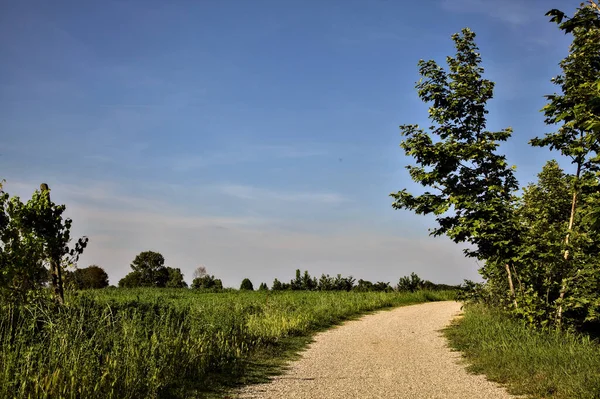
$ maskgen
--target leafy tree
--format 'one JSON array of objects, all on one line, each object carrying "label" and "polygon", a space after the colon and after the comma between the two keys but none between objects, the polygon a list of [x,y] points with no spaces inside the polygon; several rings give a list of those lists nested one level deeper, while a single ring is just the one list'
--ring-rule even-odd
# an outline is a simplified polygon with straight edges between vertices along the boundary
[{"label": "leafy tree", "polygon": [[[565,238],[564,259],[569,260],[570,251],[577,251],[570,239],[577,228],[575,224],[578,210],[578,202],[581,191],[586,189],[584,183],[591,183],[598,192],[598,179],[593,179],[592,175],[600,170],[600,12],[597,5],[593,2],[589,5],[578,8],[573,17],[569,18],[561,11],[554,9],[547,13],[564,33],[573,35],[573,41],[567,57],[560,64],[563,73],[552,79],[553,83],[561,88],[562,94],[547,95],[548,103],[542,110],[546,116],[545,123],[550,124],[562,124],[555,132],[546,134],[544,138],[534,138],[530,142],[533,146],[548,147],[571,159],[576,168],[574,184],[571,188],[572,192],[571,206]],[[566,262],[566,269],[563,273],[556,315],[556,323],[560,327],[562,321],[563,301],[572,280],[579,269],[578,262]]]},{"label": "leafy tree", "polygon": [[311,278],[310,274],[305,269],[304,275],[303,273],[302,280],[301,289],[311,291],[317,289],[318,284],[316,280],[316,278]]},{"label": "leafy tree", "polygon": [[24,230],[21,226],[21,213],[23,206],[18,197],[10,197],[8,193],[0,190],[0,236],[2,245],[0,247],[0,287],[2,291],[2,297],[20,302],[25,301],[27,294],[32,291],[40,288],[47,277],[47,270],[44,266],[44,249],[42,240],[35,236],[31,229]]},{"label": "leafy tree", "polygon": [[0,288],[8,291],[9,295],[20,301],[24,301],[28,292],[40,288],[47,278],[46,265],[51,270],[52,284],[56,300],[62,304],[64,300],[62,274],[64,267],[75,263],[86,246],[88,241],[87,237],[81,237],[71,249],[69,245],[72,220],[68,218],[64,219],[62,215],[66,209],[65,205],[57,205],[50,200],[50,190],[46,184],[42,184],[39,191],[35,191],[31,199],[25,204],[20,201],[19,197],[9,197],[0,184],[0,237],[1,241],[0,252]]},{"label": "leafy tree", "polygon": [[538,176],[538,183],[525,186],[517,211],[517,215],[522,225],[526,227],[522,235],[522,245],[520,249],[522,267],[520,272],[517,276],[522,306],[516,311],[532,324],[546,325],[559,294],[559,286],[565,266],[565,261],[562,255],[564,248],[564,241],[571,205],[570,191],[574,180],[568,177],[560,167],[556,161],[548,161]]},{"label": "leafy tree", "polygon": [[268,291],[268,287],[266,283],[262,282],[264,283],[261,283],[259,287],[259,291]]},{"label": "leafy tree", "polygon": [[187,284],[184,280],[184,276],[179,268],[175,268],[167,267],[168,279],[166,283],[166,287],[171,288],[187,288]]},{"label": "leafy tree", "polygon": [[136,256],[131,265],[134,275],[127,281],[137,282],[139,287],[165,287],[169,278],[169,273],[167,269],[164,265],[165,259],[160,253],[151,251],[144,251]]},{"label": "leafy tree", "polygon": [[360,292],[364,292],[373,291],[373,284],[372,282],[361,279],[359,279],[357,284],[354,288],[354,290]]},{"label": "leafy tree", "polygon": [[398,284],[396,288],[398,291],[405,292],[414,292],[423,288],[424,282],[417,274],[413,272],[410,276],[405,276],[400,278]]},{"label": "leafy tree", "polygon": [[353,289],[355,280],[352,276],[344,277],[343,278],[341,274],[338,274],[333,281],[333,290],[342,291],[349,291]]},{"label": "leafy tree", "polygon": [[302,277],[300,269],[296,269],[296,272],[295,279],[290,281],[290,286],[292,290],[301,290],[303,289],[302,282]]},{"label": "leafy tree", "polygon": [[410,194],[406,189],[390,195],[394,198],[393,208],[411,210],[418,214],[434,214],[438,225],[430,233],[435,236],[446,235],[456,242],[466,242],[471,244],[464,254],[486,261],[480,272],[488,280],[505,281],[516,308],[517,305],[511,273],[511,264],[519,258],[516,249],[520,235],[520,227],[514,216],[514,193],[518,187],[517,181],[504,156],[496,152],[500,142],[505,141],[512,135],[510,127],[498,132],[486,131],[486,102],[492,98],[494,83],[482,77],[481,58],[474,40],[476,34],[466,27],[461,33],[452,36],[457,52],[456,56],[447,58],[449,73],[432,61],[419,61],[419,70],[422,78],[416,85],[420,99],[430,104],[429,117],[433,123],[428,134],[417,125],[401,125],[400,129],[405,139],[400,143],[406,154],[414,158],[418,164],[407,166],[411,178],[425,187],[435,191],[426,191],[420,195]]},{"label": "leafy tree", "polygon": [[134,271],[128,274],[118,282],[118,288],[130,288],[141,287],[146,286],[143,280],[142,273]]},{"label": "leafy tree", "polygon": [[374,284],[373,285],[372,290],[378,292],[389,292],[393,291],[393,288],[391,287],[389,282],[378,282]]},{"label": "leafy tree", "polygon": [[252,282],[247,278],[244,278],[240,286],[240,290],[247,290],[252,291],[254,290]]},{"label": "leafy tree", "polygon": [[213,276],[207,274],[202,277],[195,277],[192,283],[192,288],[197,289],[205,289],[222,290],[223,288],[222,281],[219,279],[217,279]]},{"label": "leafy tree", "polygon": [[109,286],[109,280],[108,275],[104,269],[96,265],[92,265],[86,268],[76,269],[73,271],[65,271],[65,284],[79,290],[84,289],[101,289]]},{"label": "leafy tree", "polygon": [[326,291],[333,290],[334,284],[334,279],[328,275],[322,274],[318,282],[318,289],[321,291]]},{"label": "leafy tree", "polygon": [[283,286],[283,284],[276,278],[275,278],[272,284],[272,290],[275,291],[280,291],[284,289]]}]

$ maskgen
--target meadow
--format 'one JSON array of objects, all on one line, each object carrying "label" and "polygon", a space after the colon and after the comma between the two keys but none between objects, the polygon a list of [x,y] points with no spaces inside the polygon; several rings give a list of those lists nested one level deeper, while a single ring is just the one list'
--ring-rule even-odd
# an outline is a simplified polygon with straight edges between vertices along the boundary
[{"label": "meadow", "polygon": [[488,379],[504,384],[511,393],[531,398],[548,399],[600,399],[600,342],[587,335],[571,332],[552,330],[536,330],[531,328],[501,309],[477,304],[467,305],[463,318],[456,321],[445,331],[452,347],[462,352],[468,363],[468,370],[477,374],[485,374]]},{"label": "meadow", "polygon": [[[251,382],[261,365],[275,364],[308,342],[312,334],[342,321],[374,310],[429,301],[454,299],[454,291],[420,291],[412,293],[388,292],[349,292],[263,291],[251,292],[237,291],[210,293],[199,290],[146,288],[128,289],[121,288],[72,292],[67,296],[65,306],[59,306],[50,301],[40,301],[24,306],[5,306],[0,314],[0,397],[47,398],[189,398],[214,397],[239,384]],[[273,372],[272,368],[266,367],[258,375]]]}]

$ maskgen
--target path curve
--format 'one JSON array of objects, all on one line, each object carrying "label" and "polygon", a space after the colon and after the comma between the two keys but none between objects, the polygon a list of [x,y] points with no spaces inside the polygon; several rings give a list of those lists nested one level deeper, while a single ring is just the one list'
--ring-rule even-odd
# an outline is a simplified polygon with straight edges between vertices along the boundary
[{"label": "path curve", "polygon": [[278,399],[287,398],[316,399],[382,398],[389,399],[465,399],[469,398],[484,399],[506,399],[513,398],[506,390],[487,380],[481,375],[473,375],[466,372],[464,366],[459,364],[460,354],[450,350],[440,330],[447,326],[453,318],[460,314],[461,303],[450,301],[405,306],[368,315],[316,335],[315,340],[302,355],[301,359],[290,364],[288,369],[283,375],[273,378],[270,383],[247,386],[238,392],[239,398],[248,399]]}]

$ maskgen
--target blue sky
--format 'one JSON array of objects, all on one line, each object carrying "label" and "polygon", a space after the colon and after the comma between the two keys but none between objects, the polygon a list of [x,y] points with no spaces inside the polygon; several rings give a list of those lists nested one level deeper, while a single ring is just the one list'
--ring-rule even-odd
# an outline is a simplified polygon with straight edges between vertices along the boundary
[{"label": "blue sky", "polygon": [[489,129],[514,128],[514,136],[502,149],[517,167],[521,184],[532,181],[544,162],[557,154],[527,146],[528,139],[552,130],[543,124],[544,95],[555,91],[549,79],[559,72],[558,63],[567,53],[569,41],[543,13],[557,7],[571,15],[581,1],[534,0],[312,1],[106,1],[100,2],[60,1],[1,2],[0,16],[0,177],[7,180],[6,191],[27,198],[42,181],[50,185],[54,202],[65,203],[74,222],[73,234],[90,236],[90,243],[78,266],[98,264],[107,270],[113,284],[130,271],[129,264],[143,249],[162,252],[168,265],[181,268],[189,282],[194,268],[202,264],[228,286],[237,286],[245,276],[256,282],[292,278],[296,267],[314,274],[351,274],[358,278],[396,282],[399,277],[414,271],[429,280],[451,283],[478,278],[476,262],[463,258],[460,247],[446,239],[427,236],[433,220],[392,209],[388,193],[412,186],[404,167],[409,161],[399,147],[399,124],[414,123],[427,127],[427,106],[419,101],[415,89],[418,59],[434,59],[445,66],[445,57],[455,53],[450,36],[465,26],[475,30],[488,78],[496,82],[495,99],[490,102]]}]

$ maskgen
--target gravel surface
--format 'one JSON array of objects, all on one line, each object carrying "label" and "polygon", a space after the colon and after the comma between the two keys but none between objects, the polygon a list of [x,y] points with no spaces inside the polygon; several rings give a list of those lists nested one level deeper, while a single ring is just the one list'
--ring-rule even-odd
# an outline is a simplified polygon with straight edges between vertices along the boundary
[{"label": "gravel surface", "polygon": [[301,359],[290,364],[288,369],[283,375],[273,378],[270,383],[248,386],[239,391],[238,398],[275,398],[279,399],[296,398],[310,399],[357,398],[454,398],[458,399],[513,398],[503,388],[486,380],[484,376],[468,374],[460,363],[460,354],[449,349],[440,331],[456,316],[460,314],[460,302],[434,302],[402,307],[371,314],[316,335],[315,340],[302,355]]}]

